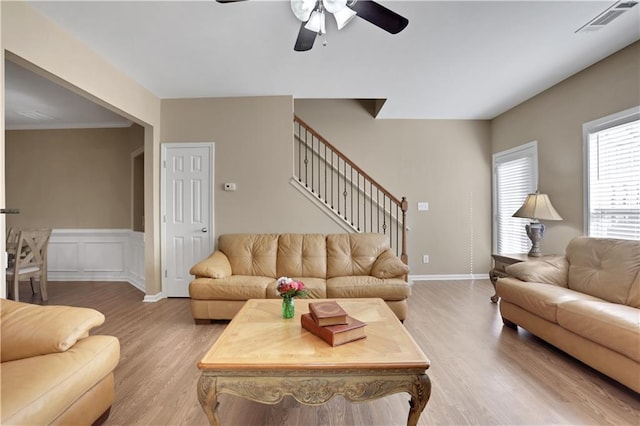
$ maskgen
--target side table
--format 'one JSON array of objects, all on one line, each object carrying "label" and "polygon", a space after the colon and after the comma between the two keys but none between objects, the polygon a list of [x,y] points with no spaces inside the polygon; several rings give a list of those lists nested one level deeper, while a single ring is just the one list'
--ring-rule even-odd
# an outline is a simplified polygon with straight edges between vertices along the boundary
[{"label": "side table", "polygon": [[514,254],[492,254],[494,265],[493,269],[489,273],[489,278],[494,288],[494,295],[490,297],[491,302],[496,303],[499,298],[496,292],[496,283],[498,278],[511,276],[505,271],[506,266],[513,264],[534,259],[541,259],[538,257],[529,257],[527,253],[518,253]]}]

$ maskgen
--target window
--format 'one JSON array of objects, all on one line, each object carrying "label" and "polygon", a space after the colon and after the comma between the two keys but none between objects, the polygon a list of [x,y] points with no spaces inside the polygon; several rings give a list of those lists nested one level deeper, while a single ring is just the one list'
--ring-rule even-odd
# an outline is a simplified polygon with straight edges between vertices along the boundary
[{"label": "window", "polygon": [[585,232],[588,236],[640,240],[640,108],[636,107],[629,110],[588,123],[583,126],[585,145]]},{"label": "window", "polygon": [[493,154],[493,174],[494,178],[493,199],[494,227],[493,238],[493,251],[499,254],[528,252],[531,244],[524,227],[529,221],[525,219],[512,217],[513,213],[521,207],[528,194],[536,191],[538,178],[537,143],[534,141],[509,150]]}]

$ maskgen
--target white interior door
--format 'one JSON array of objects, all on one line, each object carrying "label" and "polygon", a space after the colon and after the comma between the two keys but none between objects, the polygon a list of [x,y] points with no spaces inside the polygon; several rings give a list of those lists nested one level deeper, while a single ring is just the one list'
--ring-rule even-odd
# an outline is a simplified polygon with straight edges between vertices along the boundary
[{"label": "white interior door", "polygon": [[213,187],[214,143],[172,143],[162,145],[162,188],[163,204],[162,208],[163,236],[162,240],[163,278],[163,292],[169,297],[188,297],[188,285],[192,278],[189,272],[191,266],[207,257],[213,251]]}]

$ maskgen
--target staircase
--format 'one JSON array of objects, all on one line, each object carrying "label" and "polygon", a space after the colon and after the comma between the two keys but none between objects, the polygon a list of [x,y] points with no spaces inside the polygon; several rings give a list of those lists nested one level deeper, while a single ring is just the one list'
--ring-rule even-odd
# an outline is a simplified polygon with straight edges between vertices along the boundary
[{"label": "staircase", "polygon": [[388,235],[391,247],[404,263],[408,262],[406,247],[406,214],[409,204],[404,196],[400,199],[394,196],[336,148],[298,117],[294,115],[294,176],[291,182],[311,200],[319,206],[334,220],[349,232],[370,232]]}]

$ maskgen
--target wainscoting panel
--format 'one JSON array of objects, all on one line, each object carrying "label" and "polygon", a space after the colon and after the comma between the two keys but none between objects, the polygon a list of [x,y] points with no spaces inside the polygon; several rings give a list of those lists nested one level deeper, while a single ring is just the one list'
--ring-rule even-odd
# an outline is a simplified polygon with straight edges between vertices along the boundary
[{"label": "wainscoting panel", "polygon": [[59,241],[53,242],[53,235],[49,243],[48,254],[48,274],[55,272],[78,272],[79,268],[79,246],[77,242],[73,241]]},{"label": "wainscoting panel", "polygon": [[144,236],[144,232],[131,232],[129,243],[126,252],[127,269],[129,272],[129,282],[136,287],[145,292],[145,257]]},{"label": "wainscoting panel", "polygon": [[54,229],[49,243],[48,254],[48,280],[53,281],[126,281],[145,292],[144,273],[144,233],[124,229]]},{"label": "wainscoting panel", "polygon": [[125,252],[125,241],[88,241],[83,243],[84,247],[85,261],[85,266],[84,270],[88,272],[113,272],[118,273],[125,272],[125,264],[124,260]]}]

